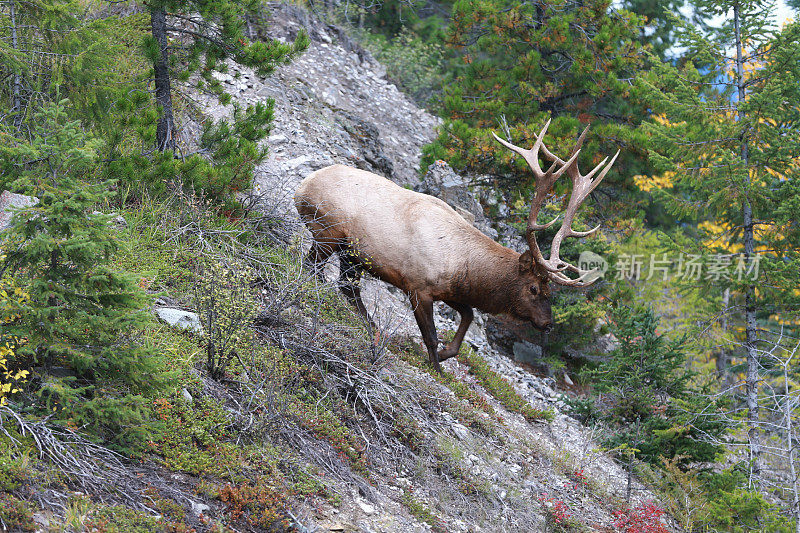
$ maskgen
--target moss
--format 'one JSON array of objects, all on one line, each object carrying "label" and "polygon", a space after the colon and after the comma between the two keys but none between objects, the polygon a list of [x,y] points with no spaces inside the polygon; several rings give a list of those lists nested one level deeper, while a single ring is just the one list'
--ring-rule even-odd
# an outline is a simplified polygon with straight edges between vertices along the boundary
[{"label": "moss", "polygon": [[407,492],[402,495],[401,500],[411,514],[418,519],[431,526],[431,530],[437,533],[446,533],[447,529],[444,522],[436,516],[433,513],[427,505],[421,501],[414,498],[412,494]]},{"label": "moss", "polygon": [[101,508],[94,512],[85,525],[85,531],[95,531],[99,533],[160,533],[166,530],[164,521],[157,517],[123,506],[109,506]]},{"label": "moss", "polygon": [[480,384],[508,410],[522,415],[530,422],[545,420],[552,421],[554,416],[551,410],[543,410],[532,407],[525,399],[516,392],[511,384],[500,375],[489,367],[485,360],[468,347],[462,354],[460,361],[468,366],[471,372],[478,380]]},{"label": "moss", "polygon": [[29,479],[32,474],[32,470],[30,464],[30,459],[31,455],[34,451],[33,443],[28,439],[21,437],[15,430],[7,430],[18,443],[15,447],[10,441],[5,439],[0,442],[0,491],[11,491],[19,487],[21,483]]}]

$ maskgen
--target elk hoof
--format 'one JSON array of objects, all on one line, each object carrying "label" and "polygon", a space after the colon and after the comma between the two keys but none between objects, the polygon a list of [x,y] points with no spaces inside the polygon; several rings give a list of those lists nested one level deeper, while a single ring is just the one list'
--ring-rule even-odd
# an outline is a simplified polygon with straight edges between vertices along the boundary
[{"label": "elk hoof", "polygon": [[457,355],[458,351],[450,348],[446,348],[437,352],[439,361],[443,361]]}]

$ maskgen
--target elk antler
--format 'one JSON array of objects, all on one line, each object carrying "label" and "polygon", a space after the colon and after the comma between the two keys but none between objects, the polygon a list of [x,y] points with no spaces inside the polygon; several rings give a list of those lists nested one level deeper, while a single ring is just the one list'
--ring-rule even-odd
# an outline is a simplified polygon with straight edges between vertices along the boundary
[{"label": "elk antler", "polygon": [[[588,286],[596,280],[586,281],[585,277],[594,271],[583,270],[562,260],[559,256],[561,242],[568,237],[584,237],[590,235],[599,229],[599,225],[591,230],[582,232],[573,230],[571,226],[578,208],[603,179],[619,155],[619,149],[609,163],[607,157],[586,175],[581,175],[576,162],[589,127],[583,130],[567,160],[563,160],[549,151],[543,143],[544,136],[550,124],[549,119],[529,150],[520,148],[502,139],[493,133],[495,139],[507,148],[521,155],[529,165],[536,178],[535,193],[527,223],[526,238],[534,261],[546,270],[550,279],[559,284],[576,287]],[[564,221],[552,241],[549,259],[545,259],[538,246],[535,236],[535,231],[548,228],[556,222],[559,217],[546,224],[539,224],[537,220],[539,212],[555,181],[565,172],[572,178],[573,188],[564,216]],[[546,172],[539,165],[539,149],[552,163]],[[569,270],[578,274],[578,278],[571,278],[564,274],[563,270]],[[593,181],[592,177],[602,168],[600,173]]]}]

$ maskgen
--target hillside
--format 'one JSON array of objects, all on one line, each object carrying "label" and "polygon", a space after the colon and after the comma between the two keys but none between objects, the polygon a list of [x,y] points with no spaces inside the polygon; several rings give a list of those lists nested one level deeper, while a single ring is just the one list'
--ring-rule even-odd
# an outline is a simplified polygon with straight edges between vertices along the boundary
[{"label": "hillside", "polygon": [[[795,234],[791,172],[768,169],[772,187],[756,207],[776,201],[774,232],[754,234],[783,254],[763,267],[771,279],[754,290],[752,241],[739,252],[737,223],[687,215],[691,209],[735,213],[743,206],[733,187],[708,184],[710,199],[696,199],[702,179],[670,189],[682,179],[708,178],[710,171],[682,168],[682,135],[698,134],[691,119],[652,118],[643,95],[656,92],[660,63],[645,64],[639,42],[651,36],[633,12],[580,2],[526,15],[527,3],[498,12],[481,3],[429,3],[418,12],[452,17],[423,19],[390,1],[349,11],[351,4],[238,1],[64,2],[47,9],[32,3],[0,2],[0,65],[9,67],[0,97],[0,308],[0,527],[3,531],[392,533],[435,532],[653,533],[706,531],[784,533],[800,527],[796,456],[794,330],[791,240]],[[545,333],[509,317],[476,312],[459,354],[433,370],[407,297],[401,290],[369,277],[360,282],[374,327],[356,313],[338,289],[339,260],[328,261],[321,279],[302,264],[312,242],[294,207],[295,189],[308,174],[337,163],[383,175],[400,186],[440,198],[483,234],[525,255],[510,265],[526,300],[543,293],[551,327]],[[540,201],[527,224],[558,216],[577,231],[602,223],[602,232],[564,241],[563,257],[598,256],[609,275],[590,288],[564,286],[524,235],[534,189]],[[521,144],[552,121],[546,144],[566,158],[564,178],[540,196],[530,168],[490,138],[494,129]],[[428,73],[415,95],[440,94],[435,116],[394,85],[414,60]],[[451,307],[436,301],[434,321],[441,341],[452,339],[460,317]],[[618,149],[621,156],[603,186],[579,173]],[[671,255],[707,268],[715,258],[719,275],[679,279]],[[730,155],[698,154],[693,164],[735,167],[744,149]],[[552,224],[535,228],[545,255],[560,248]],[[756,155],[786,156],[779,132]],[[572,193],[585,185],[592,195],[576,219]],[[678,144],[669,161],[652,147],[666,138]],[[744,374],[757,345],[763,375]],[[747,171],[747,188],[767,187],[767,176]],[[578,128],[592,123],[592,132],[581,155]],[[789,128],[790,121],[764,120],[753,128]],[[784,307],[754,306],[780,293]],[[382,48],[385,66],[362,46]],[[521,47],[526,60],[514,63],[513,46]],[[557,51],[540,55],[533,48],[553,45]],[[652,279],[656,257],[665,275]],[[725,122],[716,116],[699,129]]]},{"label": "hillside", "polygon": [[[218,384],[207,375],[202,356],[207,345],[204,336],[152,322],[148,337],[159,349],[175,355],[181,384],[173,396],[153,399],[153,411],[164,427],[150,439],[149,449],[131,456],[118,454],[77,434],[20,418],[4,407],[6,433],[3,525],[9,529],[117,531],[195,530],[258,531],[262,530],[407,532],[418,531],[479,531],[612,530],[613,512],[623,506],[626,483],[624,471],[600,451],[590,432],[567,415],[554,379],[537,377],[489,344],[481,315],[470,330],[465,354],[444,364],[446,375],[438,376],[426,365],[407,301],[378,281],[366,280],[366,297],[381,326],[380,344],[370,343],[363,325],[334,291],[335,266],[329,274],[330,286],[313,283],[297,264],[307,240],[290,203],[294,187],[311,171],[338,162],[381,173],[401,184],[418,185],[420,148],[433,138],[437,120],[390,84],[381,65],[337,28],[323,24],[293,5],[271,5],[270,36],[290,40],[302,26],[311,36],[311,47],[299,59],[266,78],[235,64],[218,78],[237,104],[275,98],[276,120],[268,140],[269,158],[256,169],[254,192],[243,197],[259,214],[248,227],[218,220],[189,198],[144,202],[122,209],[118,237],[124,245],[117,262],[138,273],[157,298],[156,306],[197,310],[197,287],[188,282],[190,265],[204,256],[204,246],[226,251],[221,260],[242,265],[242,258],[262,258],[257,337],[249,368],[233,365],[229,377]],[[181,129],[182,142],[191,145],[204,117],[223,118],[232,111],[202,93],[179,88],[179,96],[188,102]],[[455,322],[440,307],[436,322],[440,332],[455,330]],[[266,223],[273,229],[256,238],[231,240]],[[633,506],[654,496],[635,482]]]}]

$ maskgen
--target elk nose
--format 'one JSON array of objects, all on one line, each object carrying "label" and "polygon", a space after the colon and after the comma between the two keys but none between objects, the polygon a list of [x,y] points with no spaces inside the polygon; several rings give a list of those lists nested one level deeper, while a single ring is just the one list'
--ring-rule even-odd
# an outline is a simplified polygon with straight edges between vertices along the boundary
[{"label": "elk nose", "polygon": [[551,323],[547,325],[544,330],[545,333],[549,333],[554,329],[554,325]]}]

